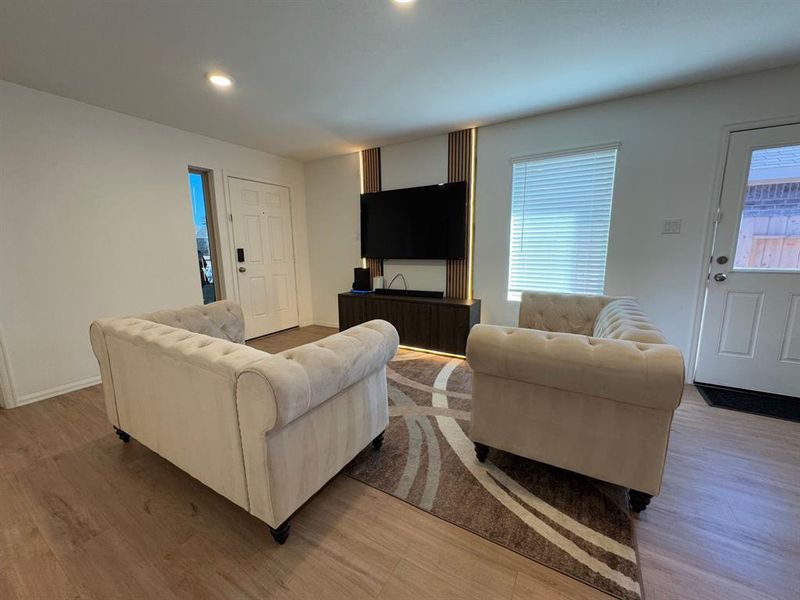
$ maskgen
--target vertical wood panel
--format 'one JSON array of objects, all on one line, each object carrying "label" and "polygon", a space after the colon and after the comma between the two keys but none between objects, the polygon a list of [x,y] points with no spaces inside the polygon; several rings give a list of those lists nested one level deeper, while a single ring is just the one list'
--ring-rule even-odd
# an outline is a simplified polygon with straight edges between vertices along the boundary
[{"label": "vertical wood panel", "polygon": [[[471,130],[467,129],[448,133],[448,182],[466,181],[469,190],[471,189],[472,169],[473,162],[471,138]],[[468,276],[469,260],[465,259],[448,260],[446,267],[446,297],[455,298],[468,298]],[[467,252],[468,256],[472,249],[468,247]],[[468,246],[470,236],[468,232]]]},{"label": "vertical wood panel", "polygon": [[364,192],[367,193],[381,191],[381,167],[380,148],[373,148],[362,151],[364,184]]},{"label": "vertical wood panel", "polygon": [[374,277],[383,275],[383,260],[378,258],[367,258],[366,261],[367,268],[370,270],[370,276]]},{"label": "vertical wood panel", "polygon": [[[368,193],[381,191],[381,165],[380,148],[372,148],[361,152],[363,181],[362,184],[364,192]],[[366,258],[366,266],[369,268],[371,277],[383,275],[383,260],[379,258]]]}]

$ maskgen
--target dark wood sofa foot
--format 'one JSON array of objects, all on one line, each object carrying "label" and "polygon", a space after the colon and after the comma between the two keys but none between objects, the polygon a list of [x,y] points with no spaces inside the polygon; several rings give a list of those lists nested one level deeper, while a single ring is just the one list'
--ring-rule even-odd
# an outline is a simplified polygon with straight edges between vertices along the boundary
[{"label": "dark wood sofa foot", "polygon": [[289,537],[291,525],[289,519],[276,528],[269,527],[270,532],[275,542],[281,545],[285,543]]},{"label": "dark wood sofa foot", "polygon": [[374,450],[380,450],[383,444],[384,440],[385,430],[384,430],[376,437],[374,439],[371,443]]},{"label": "dark wood sofa foot", "polygon": [[116,427],[114,427],[116,433],[120,440],[124,442],[124,443],[128,443],[130,440],[130,435],[124,431]]},{"label": "dark wood sofa foot", "polygon": [[479,462],[484,463],[487,457],[488,457],[489,447],[480,443],[476,442],[474,443],[476,456]]},{"label": "dark wood sofa foot", "polygon": [[629,492],[629,502],[632,510],[637,513],[644,511],[647,507],[652,499],[652,495],[634,490],[630,489]]}]

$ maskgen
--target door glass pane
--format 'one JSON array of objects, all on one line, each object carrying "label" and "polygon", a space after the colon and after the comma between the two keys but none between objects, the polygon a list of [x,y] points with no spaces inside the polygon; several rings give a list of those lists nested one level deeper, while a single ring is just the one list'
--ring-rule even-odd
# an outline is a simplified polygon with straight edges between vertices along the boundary
[{"label": "door glass pane", "polygon": [[214,283],[214,271],[212,263],[212,256],[208,230],[207,213],[206,182],[204,173],[189,171],[189,180],[196,237],[198,269],[204,304],[216,301],[216,295]]},{"label": "door glass pane", "polygon": [[800,271],[800,145],[753,150],[736,249],[734,269],[755,269]]}]

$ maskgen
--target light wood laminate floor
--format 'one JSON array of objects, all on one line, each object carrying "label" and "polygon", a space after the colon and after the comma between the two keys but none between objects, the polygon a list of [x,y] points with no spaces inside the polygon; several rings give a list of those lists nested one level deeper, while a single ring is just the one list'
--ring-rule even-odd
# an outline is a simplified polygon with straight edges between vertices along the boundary
[{"label": "light wood laminate floor", "polygon": [[[100,387],[94,387],[0,413],[0,598],[158,599],[187,598],[362,599],[432,598],[579,599],[609,598],[604,594],[340,474],[294,516],[291,538],[282,548],[274,544],[265,525],[134,441],[122,445],[106,420]],[[663,491],[636,523],[647,600],[698,599],[796,600],[800,595],[800,425],[708,407],[690,386],[676,415]],[[309,326],[253,341],[253,346],[274,351],[319,339],[333,330]]]}]

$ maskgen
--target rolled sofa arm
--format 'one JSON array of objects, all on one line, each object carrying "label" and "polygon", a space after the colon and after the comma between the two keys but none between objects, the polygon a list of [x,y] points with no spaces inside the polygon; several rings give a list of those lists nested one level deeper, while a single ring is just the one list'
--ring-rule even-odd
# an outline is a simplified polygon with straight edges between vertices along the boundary
[{"label": "rolled sofa arm", "polygon": [[572,334],[477,324],[471,331],[467,345],[467,361],[475,372],[524,382],[661,410],[674,410],[679,405],[683,390],[684,370],[682,355],[676,347],[664,344],[650,344]]},{"label": "rolled sofa arm", "polygon": [[[397,351],[399,340],[396,329],[388,322],[381,320],[373,320],[325,338],[317,342],[297,347],[275,355],[268,355],[240,370],[237,381],[237,403],[240,407],[240,413],[257,410],[265,431],[286,425],[365,377],[384,367]],[[246,399],[254,399],[259,407],[243,406],[250,403]],[[265,396],[271,397],[273,402],[265,402]]]},{"label": "rolled sofa arm", "polygon": [[90,324],[90,343],[99,365],[103,392],[107,415],[110,422],[115,427],[119,427],[119,420],[116,403],[116,398],[114,390],[109,357],[105,337],[103,331],[103,323],[109,320],[96,320]]},{"label": "rolled sofa arm", "polygon": [[314,343],[298,347],[276,355],[266,355],[242,368],[237,377],[236,390],[236,401],[247,483],[250,512],[276,528],[285,516],[273,505],[267,466],[266,435],[269,431],[286,425],[365,377],[383,368],[396,352],[399,343],[397,331],[387,321],[375,320],[357,326]]}]

